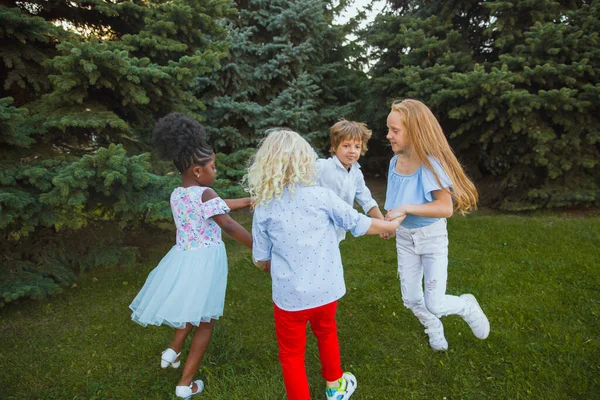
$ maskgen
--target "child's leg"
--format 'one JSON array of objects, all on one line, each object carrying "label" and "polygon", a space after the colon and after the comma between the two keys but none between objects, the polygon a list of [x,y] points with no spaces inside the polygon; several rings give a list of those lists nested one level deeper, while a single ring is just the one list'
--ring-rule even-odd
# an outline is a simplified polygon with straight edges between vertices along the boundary
[{"label": "child's leg", "polygon": [[428,253],[422,256],[424,269],[426,293],[425,294],[425,302],[428,310],[438,317],[455,314],[461,316],[468,324],[477,338],[484,339],[488,337],[490,329],[489,321],[474,296],[470,294],[465,294],[460,296],[446,295],[446,290],[448,257],[447,247],[448,243],[447,237],[435,237],[430,239],[430,248]]},{"label": "child's leg", "polygon": [[187,337],[191,331],[194,325],[187,323],[185,327],[186,328],[176,329],[173,339],[169,344],[169,348],[173,350],[177,353],[180,353],[183,345]]},{"label": "child's leg", "polygon": [[448,240],[445,220],[440,220],[434,224],[422,229],[422,233],[418,237],[418,253],[421,254],[423,268],[425,281],[425,303],[428,310],[438,318],[443,316],[455,314],[462,314],[466,308],[466,302],[457,296],[447,295],[446,293],[448,261]]},{"label": "child's leg", "polygon": [[425,332],[429,338],[429,343],[432,349],[438,351],[448,350],[448,343],[445,338],[444,334],[443,325],[439,318],[430,312],[426,305],[424,297],[422,285],[423,277],[423,270],[422,257],[418,249],[419,241],[414,232],[401,227],[397,232],[396,242],[398,257],[398,271],[400,279],[403,302],[406,307],[410,309],[419,320],[425,328]]},{"label": "child's leg", "polygon": [[415,239],[411,236],[410,231],[401,227],[396,234],[396,244],[398,260],[398,272],[400,280],[402,297],[405,307],[409,308],[419,320],[425,328],[436,328],[441,325],[441,321],[427,309],[425,302],[422,285],[423,285],[423,268],[421,255],[416,253],[415,243]]},{"label": "child's leg", "polygon": [[180,365],[180,359],[181,349],[187,337],[191,331],[193,327],[190,323],[187,323],[185,327],[183,328],[176,329],[173,339],[170,343],[168,348],[161,353],[161,368],[167,368],[170,366],[177,369]]},{"label": "child's leg", "polygon": [[445,254],[436,252],[422,256],[425,281],[425,303],[427,308],[430,312],[438,317],[455,314],[461,315],[464,311],[466,307],[466,302],[460,297],[446,294],[447,278],[447,267],[448,263],[447,252]]},{"label": "child's leg", "polygon": [[276,332],[279,348],[279,359],[282,366],[283,375],[287,396],[289,400],[310,400],[309,388],[305,365],[306,324],[308,319],[306,311],[293,312],[282,310],[274,304],[274,315]]},{"label": "child's leg", "polygon": [[343,371],[341,367],[341,362],[336,323],[335,316],[336,315],[337,301],[336,301],[311,310],[310,320],[311,328],[317,339],[322,370],[322,376],[328,382],[329,386],[333,385],[342,377]]},{"label": "child's leg", "polygon": [[181,378],[177,386],[182,386],[189,385],[197,371],[211,338],[215,322],[215,320],[211,320],[210,322],[202,323],[196,328],[191,342],[190,349]]}]

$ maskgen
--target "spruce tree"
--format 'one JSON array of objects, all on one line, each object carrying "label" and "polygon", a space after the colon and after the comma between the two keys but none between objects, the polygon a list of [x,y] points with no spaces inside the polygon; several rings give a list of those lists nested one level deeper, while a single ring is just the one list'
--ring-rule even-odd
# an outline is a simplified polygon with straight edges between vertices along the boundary
[{"label": "spruce tree", "polygon": [[373,104],[382,105],[388,103],[391,98],[414,97],[422,100],[434,110],[459,157],[484,189],[484,196],[502,208],[514,210],[571,206],[600,205],[600,157],[598,127],[600,120],[598,28],[600,2],[545,1],[525,1],[458,1],[454,2],[392,1],[397,10],[380,17],[367,32],[367,40],[381,56],[373,71]]},{"label": "spruce tree", "polygon": [[345,37],[351,27],[332,24],[334,16],[346,6],[347,1],[336,2],[317,0],[295,1],[273,0],[245,0],[236,2],[240,12],[229,20],[228,29],[231,43],[230,54],[223,62],[223,69],[210,76],[197,79],[196,95],[207,104],[206,123],[213,142],[221,151],[228,152],[255,146],[267,128],[284,126],[293,129],[306,136],[317,149],[323,152],[327,150],[329,126],[340,117],[351,117],[359,100],[360,73],[351,64],[351,57],[355,51],[351,44],[345,43]]},{"label": "spruce tree", "polygon": [[171,111],[182,111],[196,116],[204,105],[189,92],[194,78],[212,71],[226,52],[225,31],[219,22],[233,10],[228,0],[103,2],[74,0],[66,2],[8,1],[0,4],[0,82],[0,138],[1,146],[0,191],[0,228],[2,232],[1,249],[4,259],[0,267],[0,304],[22,297],[38,298],[57,291],[74,280],[75,273],[93,267],[131,263],[139,251],[123,243],[123,239],[142,227],[169,219],[168,194],[174,183],[173,176],[154,175],[147,150],[149,133],[155,120]]}]

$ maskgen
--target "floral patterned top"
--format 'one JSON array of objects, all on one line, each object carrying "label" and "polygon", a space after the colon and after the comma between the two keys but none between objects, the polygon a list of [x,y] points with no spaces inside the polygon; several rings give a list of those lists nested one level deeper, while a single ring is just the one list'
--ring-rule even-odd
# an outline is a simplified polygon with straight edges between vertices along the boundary
[{"label": "floral patterned top", "polygon": [[230,210],[224,201],[219,197],[210,200],[206,202],[202,202],[202,195],[208,187],[195,186],[185,188],[181,187],[176,188],[171,194],[170,201],[173,216],[177,229],[176,247],[180,250],[186,251],[190,251],[211,246],[222,244],[221,228],[210,218],[216,215],[228,213]]}]

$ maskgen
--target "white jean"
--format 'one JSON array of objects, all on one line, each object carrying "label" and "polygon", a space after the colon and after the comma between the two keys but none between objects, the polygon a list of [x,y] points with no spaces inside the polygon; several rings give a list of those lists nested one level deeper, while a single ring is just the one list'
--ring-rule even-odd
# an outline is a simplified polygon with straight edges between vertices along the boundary
[{"label": "white jean", "polygon": [[[400,226],[396,232],[396,244],[398,259],[398,271],[401,287],[402,298],[405,307],[409,308],[426,328],[435,328],[441,325],[440,317],[453,314],[463,315],[466,310],[467,303],[458,296],[446,295],[447,270],[448,266],[448,246],[447,223],[446,219],[441,219],[432,225],[415,229],[408,229]],[[425,293],[423,289],[423,277],[425,284]]]}]

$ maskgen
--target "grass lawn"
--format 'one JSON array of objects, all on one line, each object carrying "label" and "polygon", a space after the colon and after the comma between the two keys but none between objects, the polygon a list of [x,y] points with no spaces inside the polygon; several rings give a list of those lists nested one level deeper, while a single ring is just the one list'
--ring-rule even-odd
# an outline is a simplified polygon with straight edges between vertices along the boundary
[{"label": "grass lawn", "polygon": [[[450,255],[448,290],[449,294],[474,293],[491,321],[491,334],[485,342],[474,338],[465,322],[454,315],[443,319],[450,348],[447,352],[433,352],[417,319],[401,304],[394,243],[374,237],[348,238],[341,244],[348,291],[339,304],[338,321],[343,367],[356,375],[359,383],[355,399],[600,399],[600,216],[575,217],[559,215],[515,216],[478,213],[464,218],[457,216],[449,219]],[[0,309],[0,399],[174,399],[174,388],[181,370],[160,370],[158,357],[173,335],[168,327],[141,327],[131,322],[128,306],[151,270],[172,244],[172,237],[156,238],[150,257],[141,267],[87,273],[66,293],[43,301],[23,301]],[[270,278],[250,264],[250,253],[228,239],[229,283],[224,317],[217,322],[212,342],[198,374],[208,384],[201,399],[285,399],[278,360],[270,296]],[[308,337],[307,366],[314,399],[324,399],[324,383],[320,375],[316,342],[312,336]],[[245,222],[249,226],[248,214],[238,214]]]}]

